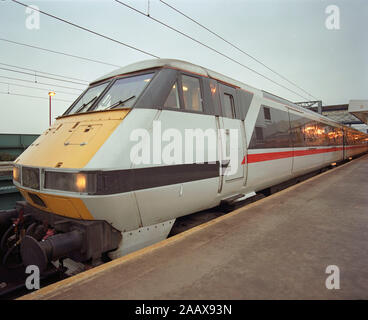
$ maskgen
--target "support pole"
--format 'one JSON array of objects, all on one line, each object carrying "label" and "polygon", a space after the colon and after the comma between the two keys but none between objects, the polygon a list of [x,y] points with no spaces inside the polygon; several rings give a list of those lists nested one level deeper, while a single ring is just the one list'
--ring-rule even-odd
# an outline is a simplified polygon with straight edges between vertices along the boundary
[{"label": "support pole", "polygon": [[51,127],[51,94],[49,97],[49,127]]}]

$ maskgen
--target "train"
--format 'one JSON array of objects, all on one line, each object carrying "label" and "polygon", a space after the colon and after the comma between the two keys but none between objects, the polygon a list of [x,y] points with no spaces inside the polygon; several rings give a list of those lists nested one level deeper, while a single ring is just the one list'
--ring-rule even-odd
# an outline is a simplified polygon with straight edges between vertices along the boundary
[{"label": "train", "polygon": [[[14,210],[3,211],[0,215],[1,252],[4,263],[11,258],[25,265],[37,265],[43,273],[53,263],[69,260],[86,266],[96,265],[107,259],[114,259],[167,238],[177,218],[214,207],[224,202],[239,201],[253,196],[259,191],[361,154],[368,152],[368,135],[304,108],[273,94],[260,90],[211,70],[183,61],[171,59],[155,59],[138,62],[116,70],[95,80],[55,122],[14,161],[13,182],[26,201],[18,203]],[[200,133],[192,139],[192,144],[178,140],[173,136],[187,137],[188,131]],[[155,154],[155,148],[164,151],[169,161],[162,161],[162,155]],[[153,138],[158,127],[163,139]]]}]

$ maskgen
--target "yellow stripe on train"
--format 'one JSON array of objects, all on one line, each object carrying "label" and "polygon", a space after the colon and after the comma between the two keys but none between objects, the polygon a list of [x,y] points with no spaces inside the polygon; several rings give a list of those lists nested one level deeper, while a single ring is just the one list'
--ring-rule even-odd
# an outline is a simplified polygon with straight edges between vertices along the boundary
[{"label": "yellow stripe on train", "polygon": [[[45,211],[67,217],[78,219],[90,220],[94,220],[94,218],[89,211],[81,198],[78,198],[63,196],[52,195],[33,191],[29,191],[21,188],[18,188],[25,200],[33,206]],[[35,201],[35,197],[41,199],[45,206],[41,205]]]}]

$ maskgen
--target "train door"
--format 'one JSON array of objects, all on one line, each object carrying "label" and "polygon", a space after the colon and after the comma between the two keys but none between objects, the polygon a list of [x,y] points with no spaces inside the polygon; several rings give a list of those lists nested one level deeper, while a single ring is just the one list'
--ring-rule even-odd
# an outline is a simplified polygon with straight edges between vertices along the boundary
[{"label": "train door", "polygon": [[219,154],[221,179],[219,188],[219,192],[229,192],[241,189],[246,184],[246,176],[247,172],[246,168],[246,164],[244,160],[246,147],[244,122],[240,118],[236,111],[240,109],[240,101],[239,101],[234,88],[219,83],[219,92],[221,97],[222,117],[218,117],[219,139]]},{"label": "train door", "polygon": [[342,128],[343,136],[343,159],[347,159],[349,156],[348,152],[349,152],[347,147],[348,145],[348,139],[347,135],[348,133],[346,129]]},{"label": "train door", "polygon": [[340,128],[335,128],[335,132],[337,133],[336,144],[339,151],[338,156],[339,154],[339,158],[338,161],[341,161],[345,159],[345,152],[344,131],[342,127]]}]

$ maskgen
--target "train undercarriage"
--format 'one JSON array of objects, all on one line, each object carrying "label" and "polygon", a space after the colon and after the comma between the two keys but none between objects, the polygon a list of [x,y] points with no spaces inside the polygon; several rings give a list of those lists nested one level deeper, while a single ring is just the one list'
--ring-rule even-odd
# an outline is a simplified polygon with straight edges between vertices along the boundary
[{"label": "train undercarriage", "polygon": [[0,276],[4,275],[0,278],[1,293],[6,293],[7,279],[1,279],[6,275],[20,274],[19,281],[15,281],[9,291],[14,290],[14,286],[24,286],[25,268],[29,266],[37,266],[41,278],[48,278],[52,275],[66,276],[83,271],[107,261],[107,253],[118,248],[122,238],[121,232],[105,221],[97,220],[80,220],[57,215],[33,207],[24,201],[19,201],[13,210],[0,211]]}]

